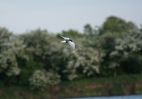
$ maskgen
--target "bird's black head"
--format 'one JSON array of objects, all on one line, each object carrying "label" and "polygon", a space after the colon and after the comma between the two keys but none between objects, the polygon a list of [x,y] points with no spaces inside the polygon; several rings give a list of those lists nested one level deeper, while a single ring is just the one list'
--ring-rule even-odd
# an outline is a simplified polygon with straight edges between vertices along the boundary
[{"label": "bird's black head", "polygon": [[71,38],[69,41],[73,42],[72,41]]}]

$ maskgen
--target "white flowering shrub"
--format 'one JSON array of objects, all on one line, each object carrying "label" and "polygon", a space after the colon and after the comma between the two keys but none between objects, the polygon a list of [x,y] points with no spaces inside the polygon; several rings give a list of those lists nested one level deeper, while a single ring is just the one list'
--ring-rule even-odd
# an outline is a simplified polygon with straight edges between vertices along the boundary
[{"label": "white flowering shrub", "polygon": [[30,86],[31,84],[32,88],[45,89],[49,86],[51,85],[55,85],[59,83],[60,81],[60,77],[57,73],[50,71],[51,72],[47,72],[44,70],[36,70],[33,74],[29,80],[30,82]]},{"label": "white flowering shrub", "polygon": [[19,75],[21,71],[20,67],[21,65],[21,63],[19,67],[18,58],[24,58],[26,56],[24,52],[25,51],[24,47],[25,49],[25,45],[23,41],[24,40],[19,39],[19,37],[14,35],[5,28],[0,28],[0,73],[2,73],[6,75],[7,76],[12,76]]},{"label": "white flowering shrub", "polygon": [[92,76],[96,74],[100,73],[100,68],[99,64],[100,60],[99,59],[100,55],[99,57],[99,52],[96,50],[92,48],[88,47],[89,48],[78,49],[78,51],[76,52],[67,53],[70,54],[66,56],[68,59],[67,63],[66,68],[64,71],[66,74],[67,72],[68,79],[71,80],[72,80],[81,76],[88,76],[86,77]]}]

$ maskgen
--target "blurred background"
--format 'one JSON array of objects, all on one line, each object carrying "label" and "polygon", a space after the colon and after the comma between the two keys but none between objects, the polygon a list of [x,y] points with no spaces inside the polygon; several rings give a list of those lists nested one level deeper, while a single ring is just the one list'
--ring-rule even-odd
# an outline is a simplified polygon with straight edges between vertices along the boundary
[{"label": "blurred background", "polygon": [[[107,1],[103,0],[55,0],[50,1],[48,0],[27,0],[23,1],[15,0],[12,1],[8,0],[0,1],[0,67],[0,96],[4,99],[24,99],[28,97],[30,99],[38,99],[55,98],[87,96],[95,96],[141,94],[142,92],[142,84],[141,86],[142,77],[142,14],[140,13],[142,1],[138,0],[133,1],[131,0],[118,0],[120,1],[111,0]],[[59,41],[63,40],[58,35],[69,37],[76,43],[76,49],[73,51]]]}]

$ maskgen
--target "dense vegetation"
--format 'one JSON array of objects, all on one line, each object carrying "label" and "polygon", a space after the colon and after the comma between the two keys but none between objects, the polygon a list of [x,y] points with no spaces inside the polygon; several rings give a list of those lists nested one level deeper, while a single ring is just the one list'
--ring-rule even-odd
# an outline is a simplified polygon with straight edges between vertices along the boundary
[{"label": "dense vegetation", "polygon": [[[126,74],[142,74],[142,28],[137,26],[132,22],[128,22],[123,19],[114,16],[110,16],[105,21],[102,26],[97,27],[93,27],[89,24],[84,25],[84,32],[82,33],[76,30],[67,30],[60,33],[54,34],[50,33],[46,30],[37,29],[32,31],[27,32],[19,35],[11,32],[5,27],[0,27],[0,84],[11,85],[26,86],[30,88],[37,89],[44,89],[51,86],[56,85],[65,81],[71,81],[77,79],[90,78],[88,77],[95,78],[103,77],[116,76]],[[71,38],[75,41],[77,48],[73,51],[61,43],[60,44],[60,39],[59,35],[67,36]]]}]

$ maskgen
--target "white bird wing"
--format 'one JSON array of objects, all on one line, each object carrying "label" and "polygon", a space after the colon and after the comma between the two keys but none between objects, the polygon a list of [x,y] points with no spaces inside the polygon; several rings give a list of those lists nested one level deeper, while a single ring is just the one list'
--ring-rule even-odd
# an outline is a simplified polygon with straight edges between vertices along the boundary
[{"label": "white bird wing", "polygon": [[64,41],[61,41],[61,43],[66,43],[65,39]]},{"label": "white bird wing", "polygon": [[64,37],[60,35],[60,37],[64,39],[65,40],[69,40],[71,38],[65,37]]},{"label": "white bird wing", "polygon": [[75,49],[75,43],[71,41],[68,41],[69,46],[73,49]]}]

